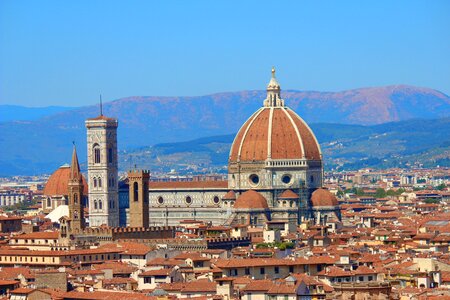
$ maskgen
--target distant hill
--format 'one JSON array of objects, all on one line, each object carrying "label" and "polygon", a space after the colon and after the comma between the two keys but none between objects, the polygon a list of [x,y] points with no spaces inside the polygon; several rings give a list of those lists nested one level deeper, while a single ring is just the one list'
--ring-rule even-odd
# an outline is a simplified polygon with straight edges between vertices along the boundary
[{"label": "distant hill", "polygon": [[[365,167],[405,167],[414,165],[433,166],[450,166],[450,136],[447,132],[450,128],[450,118],[430,120],[419,119],[369,126],[334,124],[312,124],[311,127],[320,142],[327,169],[339,167],[341,169],[355,169]],[[175,143],[165,143],[121,153],[121,165],[124,170],[136,164],[141,168],[147,168],[157,171],[167,171],[175,168],[183,173],[190,172],[221,171],[225,172],[230,148],[234,138],[234,134],[203,138],[185,142]]]},{"label": "distant hill", "polygon": [[72,107],[50,106],[46,107],[27,107],[15,105],[0,105],[0,122],[17,121],[27,121],[36,120],[40,118],[61,112],[71,110],[74,108]]},{"label": "distant hill", "polygon": [[[242,91],[195,97],[127,97],[103,104],[105,115],[119,118],[119,149],[128,150],[163,143],[184,141],[204,137],[230,134],[236,132],[247,118],[260,107],[265,96],[265,91]],[[290,90],[281,93],[287,104],[309,123],[329,123],[371,125],[417,118],[433,119],[450,116],[450,99],[447,95],[431,89],[408,86],[387,86],[389,87],[366,88],[333,93],[329,92],[299,91]],[[0,175],[17,174],[39,174],[52,171],[70,159],[72,140],[78,145],[80,160],[84,162],[86,153],[86,136],[84,119],[98,115],[98,106],[88,106],[46,115],[38,120],[26,120],[17,114],[14,121],[0,122]]]}]

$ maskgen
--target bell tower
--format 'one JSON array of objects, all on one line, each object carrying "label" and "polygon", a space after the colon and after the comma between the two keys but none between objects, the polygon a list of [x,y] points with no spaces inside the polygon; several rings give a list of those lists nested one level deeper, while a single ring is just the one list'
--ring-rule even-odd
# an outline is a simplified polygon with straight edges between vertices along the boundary
[{"label": "bell tower", "polygon": [[117,133],[118,123],[117,119],[104,116],[101,108],[100,116],[86,120],[85,124],[87,129],[87,148],[88,170],[89,202],[89,219],[91,227],[95,227],[105,225],[112,227],[119,227],[119,221],[118,184],[118,168],[117,145]]},{"label": "bell tower", "polygon": [[142,227],[146,228],[149,227],[149,180],[150,175],[149,171],[145,170],[133,170],[128,172],[129,188],[129,218],[130,216],[129,225],[131,227]]},{"label": "bell tower", "polygon": [[70,176],[68,184],[69,216],[69,231],[72,232],[76,230],[79,231],[84,229],[85,225],[83,201],[83,190],[84,188],[81,174],[75,145],[74,144],[73,150],[71,166],[70,171]]}]

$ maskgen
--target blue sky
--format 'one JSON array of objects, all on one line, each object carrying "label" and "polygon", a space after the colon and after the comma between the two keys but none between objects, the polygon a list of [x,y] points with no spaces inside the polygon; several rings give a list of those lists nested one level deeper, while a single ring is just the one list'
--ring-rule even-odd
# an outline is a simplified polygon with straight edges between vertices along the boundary
[{"label": "blue sky", "polygon": [[334,91],[363,87],[399,84],[406,84],[429,87],[450,94],[450,1],[194,1],[36,1],[2,0],[0,6],[0,104],[16,104],[30,106],[45,106],[49,105],[76,106],[97,103],[99,93],[107,101],[128,96],[169,96],[203,95],[216,92],[263,89],[268,81],[272,65],[276,65],[278,78],[283,89]]}]

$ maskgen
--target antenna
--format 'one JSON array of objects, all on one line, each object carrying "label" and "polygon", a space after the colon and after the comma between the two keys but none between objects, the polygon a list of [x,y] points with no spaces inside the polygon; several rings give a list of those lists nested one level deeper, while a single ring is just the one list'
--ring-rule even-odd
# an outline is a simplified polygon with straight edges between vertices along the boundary
[{"label": "antenna", "polygon": [[103,116],[103,112],[102,101],[102,96],[100,93],[100,116]]}]

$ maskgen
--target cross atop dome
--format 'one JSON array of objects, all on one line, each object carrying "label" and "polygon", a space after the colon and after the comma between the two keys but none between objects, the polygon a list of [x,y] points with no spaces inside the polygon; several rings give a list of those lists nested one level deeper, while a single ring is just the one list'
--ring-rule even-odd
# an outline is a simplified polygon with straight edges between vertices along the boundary
[{"label": "cross atop dome", "polygon": [[276,81],[275,72],[276,72],[275,67],[272,67],[272,76],[269,83],[267,87],[267,96],[265,100],[264,101],[264,106],[267,107],[284,107],[284,100],[282,99],[281,98],[280,94],[281,90],[280,86],[277,80]]}]

